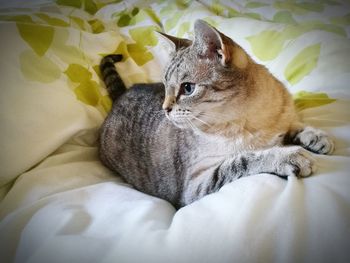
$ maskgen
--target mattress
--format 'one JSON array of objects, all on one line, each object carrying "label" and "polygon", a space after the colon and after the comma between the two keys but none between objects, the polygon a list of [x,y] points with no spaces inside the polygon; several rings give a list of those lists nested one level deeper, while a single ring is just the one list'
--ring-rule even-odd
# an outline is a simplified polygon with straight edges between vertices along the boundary
[{"label": "mattress", "polygon": [[[233,262],[350,262],[350,47],[350,2],[337,0],[307,1],[248,1],[244,0],[182,1],[45,0],[27,1],[1,1],[0,8],[1,95],[0,103],[0,262]],[[116,66],[122,78],[128,87],[134,83],[160,81],[163,69],[168,60],[169,45],[157,35],[156,30],[180,37],[193,38],[193,24],[196,19],[203,19],[236,41],[258,62],[266,66],[293,94],[296,107],[303,121],[328,132],[335,140],[336,150],[331,156],[314,155],[318,168],[315,174],[302,180],[293,177],[284,180],[269,174],[260,174],[240,179],[224,186],[221,190],[178,210],[165,201],[137,191],[101,164],[97,152],[99,128],[111,107],[111,101],[101,80],[98,64],[104,55],[112,53],[124,54],[125,59]]]}]

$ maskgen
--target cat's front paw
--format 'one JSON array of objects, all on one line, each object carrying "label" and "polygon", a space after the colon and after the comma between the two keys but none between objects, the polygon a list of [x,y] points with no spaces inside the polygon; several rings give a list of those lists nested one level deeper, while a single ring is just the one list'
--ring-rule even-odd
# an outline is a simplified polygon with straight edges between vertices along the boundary
[{"label": "cat's front paw", "polygon": [[275,166],[276,172],[275,170],[276,175],[283,177],[294,176],[298,177],[298,178],[310,176],[316,169],[315,161],[311,155],[311,154],[302,148],[297,146],[289,147],[282,148],[282,151],[278,155],[278,161]]},{"label": "cat's front paw", "polygon": [[303,129],[296,134],[292,140],[292,143],[295,144],[299,145],[308,150],[314,153],[321,154],[329,154],[333,152],[334,150],[334,143],[327,133],[321,130],[313,128],[308,126]]}]

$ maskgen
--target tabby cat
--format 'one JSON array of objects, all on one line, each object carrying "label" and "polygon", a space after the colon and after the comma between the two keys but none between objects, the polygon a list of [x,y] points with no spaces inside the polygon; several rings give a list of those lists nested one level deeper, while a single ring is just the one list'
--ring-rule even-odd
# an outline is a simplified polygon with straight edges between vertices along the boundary
[{"label": "tabby cat", "polygon": [[161,33],[174,44],[170,62],[164,72],[163,83],[145,84],[137,84],[127,90],[117,72],[114,64],[122,59],[122,55],[109,55],[103,58],[100,67],[106,86],[113,101],[113,107],[101,128],[100,139],[100,158],[107,167],[116,172],[137,189],[148,194],[162,198],[172,203],[175,207],[180,208],[206,195],[217,191],[225,184],[246,176],[262,173],[268,173],[283,177],[293,176],[306,177],[315,171],[315,163],[309,151],[321,154],[331,153],[334,148],[333,142],[325,132],[302,124],[298,119],[291,96],[283,85],[263,66],[258,64],[235,42],[202,20],[197,20],[194,26],[195,40],[180,39]]}]

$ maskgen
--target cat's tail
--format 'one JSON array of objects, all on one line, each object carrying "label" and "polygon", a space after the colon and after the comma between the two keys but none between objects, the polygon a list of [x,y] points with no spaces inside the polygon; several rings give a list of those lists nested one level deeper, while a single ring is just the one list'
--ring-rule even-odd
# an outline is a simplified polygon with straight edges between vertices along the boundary
[{"label": "cat's tail", "polygon": [[123,58],[124,57],[120,54],[111,54],[106,56],[101,60],[100,67],[100,71],[102,75],[105,84],[111,98],[114,101],[126,91],[126,88],[115,67],[115,62],[120,62]]}]

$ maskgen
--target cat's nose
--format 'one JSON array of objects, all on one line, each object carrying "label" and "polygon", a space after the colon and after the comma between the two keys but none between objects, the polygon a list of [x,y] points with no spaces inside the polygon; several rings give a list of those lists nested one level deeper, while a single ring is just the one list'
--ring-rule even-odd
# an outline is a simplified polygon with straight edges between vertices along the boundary
[{"label": "cat's nose", "polygon": [[168,113],[170,113],[172,110],[172,106],[174,105],[175,101],[175,97],[173,96],[166,96],[164,100],[164,102],[162,106],[163,110]]},{"label": "cat's nose", "polygon": [[172,107],[165,107],[163,108],[165,112],[170,113],[172,111]]}]

